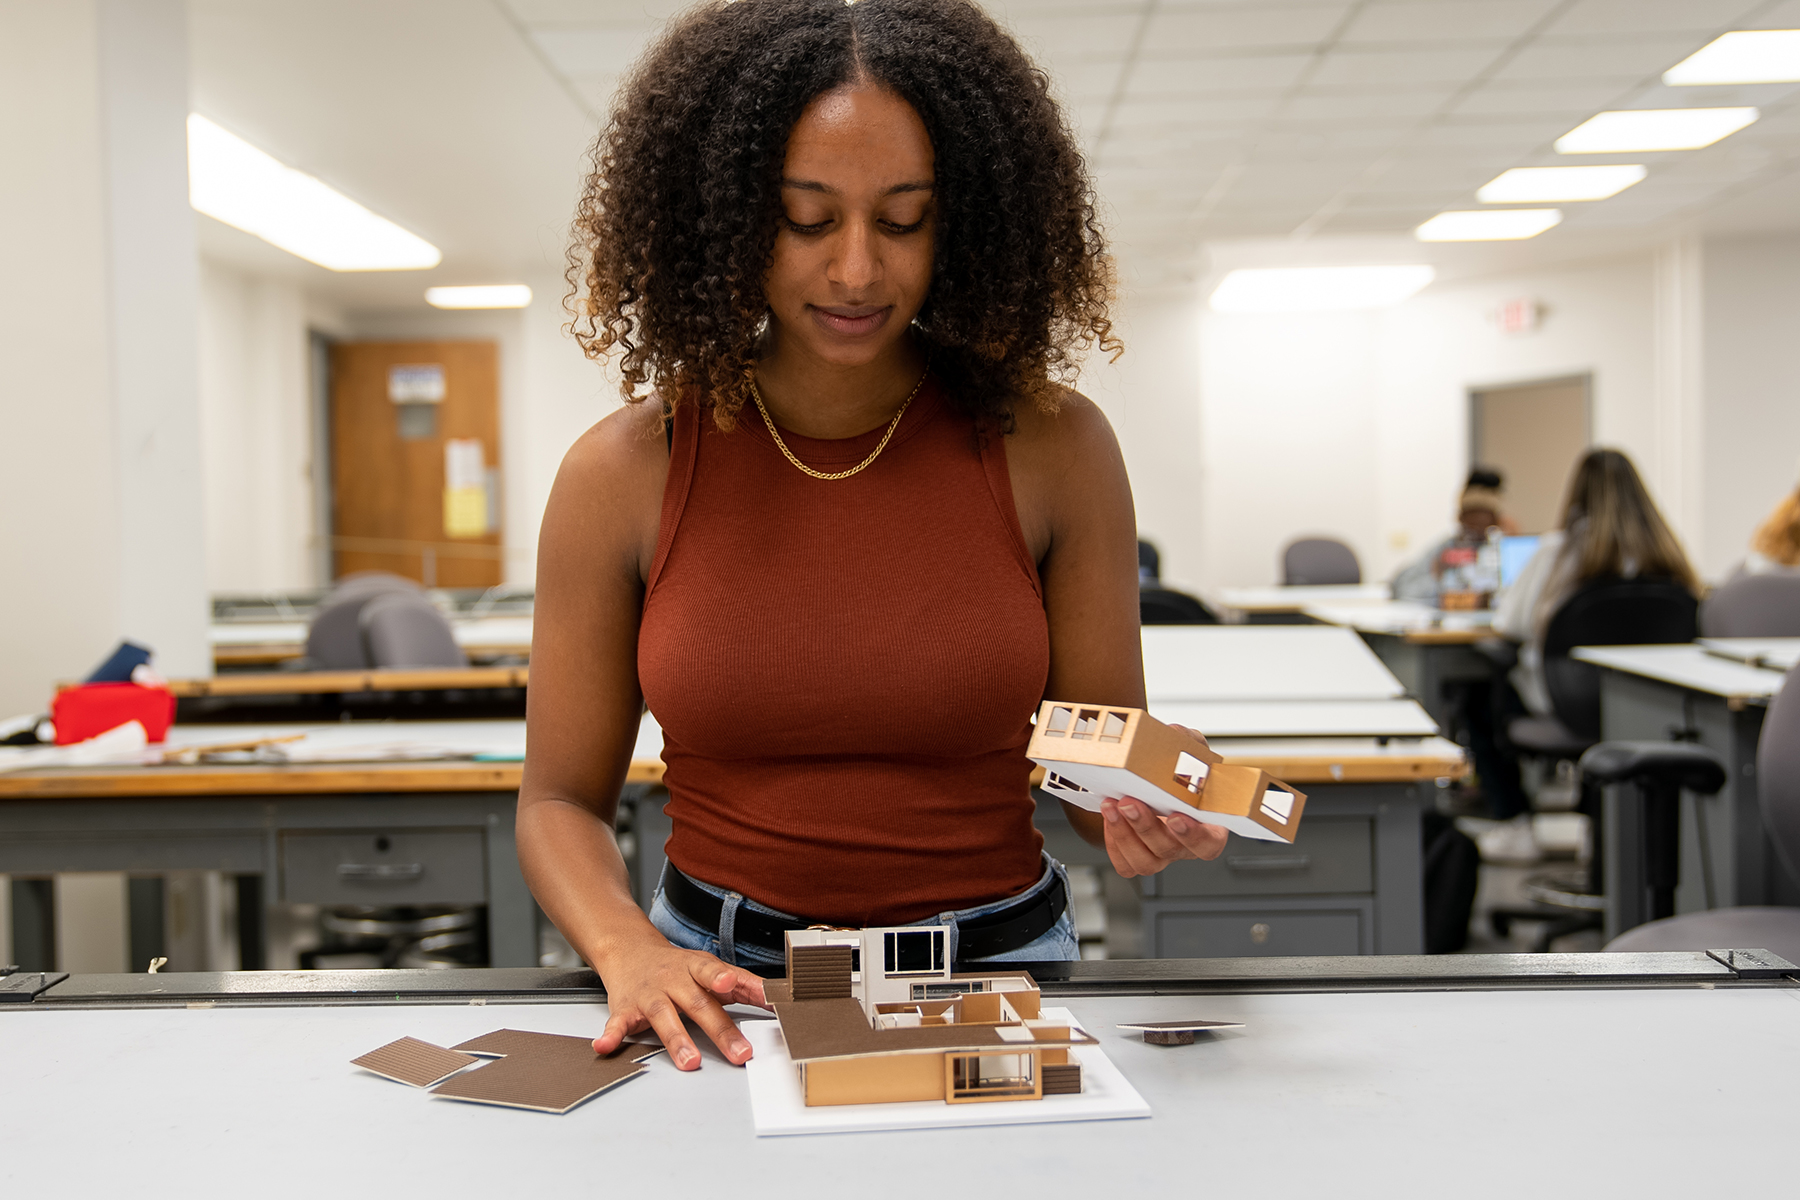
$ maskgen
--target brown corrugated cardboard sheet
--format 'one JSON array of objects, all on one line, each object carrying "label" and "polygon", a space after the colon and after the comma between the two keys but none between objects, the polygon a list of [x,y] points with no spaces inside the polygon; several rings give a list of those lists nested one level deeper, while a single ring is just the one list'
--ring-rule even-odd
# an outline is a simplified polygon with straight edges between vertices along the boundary
[{"label": "brown corrugated cardboard sheet", "polygon": [[[504,1029],[479,1036],[449,1050],[406,1037],[352,1061],[354,1065],[422,1088],[438,1082],[431,1094],[452,1099],[562,1113],[644,1071],[642,1062],[664,1051],[659,1044],[627,1043],[606,1057],[595,1054],[590,1038]],[[465,1066],[482,1061],[477,1055],[494,1059],[477,1069],[457,1075]]]},{"label": "brown corrugated cardboard sheet", "polygon": [[479,1060],[467,1053],[460,1053],[409,1037],[404,1037],[352,1060],[352,1064],[384,1077],[416,1087],[427,1087]]}]

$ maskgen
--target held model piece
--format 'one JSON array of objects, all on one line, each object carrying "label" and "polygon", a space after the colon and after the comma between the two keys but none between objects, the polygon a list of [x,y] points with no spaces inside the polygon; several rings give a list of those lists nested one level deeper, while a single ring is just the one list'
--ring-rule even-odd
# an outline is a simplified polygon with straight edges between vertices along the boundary
[{"label": "held model piece", "polygon": [[798,1069],[806,1106],[925,1101],[964,1102],[1037,1099],[1082,1091],[1081,1066],[1068,1047],[1097,1042],[1065,1021],[1040,1019],[1040,991],[1026,973],[952,974],[947,961],[948,927],[911,926],[857,930],[807,929],[786,933],[788,980],[767,982],[766,995],[778,1018],[788,1053]]},{"label": "held model piece", "polygon": [[1047,701],[1040,710],[1026,754],[1046,770],[1043,791],[1075,805],[1098,813],[1104,799],[1135,798],[1163,816],[1183,812],[1246,837],[1291,843],[1296,836],[1306,796],[1255,767],[1228,764],[1187,733],[1163,724],[1141,709]]}]

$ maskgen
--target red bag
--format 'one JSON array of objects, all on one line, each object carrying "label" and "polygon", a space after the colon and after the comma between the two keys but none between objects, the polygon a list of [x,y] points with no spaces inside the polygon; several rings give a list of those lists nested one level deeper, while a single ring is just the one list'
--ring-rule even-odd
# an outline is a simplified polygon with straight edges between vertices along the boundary
[{"label": "red bag", "polygon": [[53,701],[51,715],[56,731],[56,744],[66,745],[84,741],[132,720],[141,722],[150,743],[162,742],[175,717],[176,699],[169,689],[125,682],[85,684],[58,692]]}]

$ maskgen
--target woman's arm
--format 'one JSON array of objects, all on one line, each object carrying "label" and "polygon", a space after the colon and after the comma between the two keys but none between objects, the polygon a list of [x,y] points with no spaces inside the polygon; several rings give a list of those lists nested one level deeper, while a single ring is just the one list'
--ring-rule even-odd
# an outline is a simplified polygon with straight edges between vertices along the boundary
[{"label": "woman's arm", "polygon": [[[1049,628],[1051,665],[1045,698],[1146,708],[1138,607],[1135,515],[1129,482],[1117,441],[1103,413],[1084,397],[1071,393],[1056,416],[1020,411],[1008,449],[1016,505],[1028,543],[1039,564]],[[1105,849],[1121,876],[1154,874],[1174,860],[1216,858],[1225,846],[1226,830],[1179,815],[1163,818],[1138,801],[1108,802],[1099,815],[1065,804],[1067,818],[1084,839]]]},{"label": "woman's arm", "polygon": [[617,802],[635,743],[642,703],[637,677],[636,650],[644,578],[654,552],[668,455],[652,409],[638,405],[611,416],[589,431],[568,453],[554,485],[540,534],[528,712],[528,750],[519,798],[517,840],[524,873],[538,904],[606,983],[610,1017],[595,1049],[609,1053],[631,1032],[653,1027],[678,1067],[693,1070],[701,1060],[681,1021],[685,1013],[710,1035],[731,1062],[742,1063],[751,1051],[721,1003],[763,1001],[760,979],[708,955],[674,948],[651,924],[632,898],[627,870],[614,836]]}]

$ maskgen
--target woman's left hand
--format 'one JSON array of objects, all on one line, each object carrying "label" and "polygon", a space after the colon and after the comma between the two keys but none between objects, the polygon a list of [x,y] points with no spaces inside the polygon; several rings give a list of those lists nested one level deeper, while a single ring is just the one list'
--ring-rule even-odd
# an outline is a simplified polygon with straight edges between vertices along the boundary
[{"label": "woman's left hand", "polygon": [[[1120,800],[1106,799],[1102,804],[1106,848],[1115,870],[1124,878],[1156,874],[1173,862],[1186,859],[1214,860],[1224,851],[1229,831],[1222,827],[1208,824],[1179,813],[1164,818],[1140,801],[1127,798]],[[1192,735],[1204,745],[1204,736],[1176,725]]]}]

